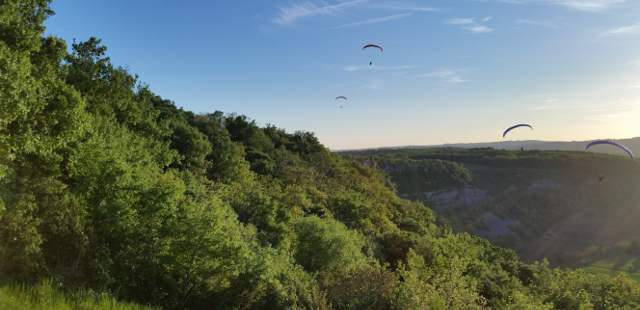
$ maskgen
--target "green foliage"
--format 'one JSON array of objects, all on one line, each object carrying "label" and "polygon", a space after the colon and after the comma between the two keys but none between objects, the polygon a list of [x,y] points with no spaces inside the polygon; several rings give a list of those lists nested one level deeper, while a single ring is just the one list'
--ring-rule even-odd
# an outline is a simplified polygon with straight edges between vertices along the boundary
[{"label": "green foliage", "polygon": [[39,49],[41,36],[45,28],[42,24],[48,17],[54,14],[49,8],[50,0],[32,0],[28,1],[4,0],[0,4],[0,12],[2,27],[0,27],[0,40],[10,48],[14,50],[29,51],[34,51]]},{"label": "green foliage", "polygon": [[197,166],[204,166],[205,156],[211,152],[211,145],[205,136],[199,132],[197,128],[190,126],[184,122],[170,122],[169,125],[173,132],[170,138],[171,140],[171,148],[177,150],[183,156],[182,165],[186,167]]},{"label": "green foliage", "polygon": [[47,9],[48,1],[31,1],[19,4],[13,1],[4,1],[0,9],[0,38],[0,120],[0,228],[0,260],[0,273],[13,276],[29,276],[43,267],[40,249],[43,239],[38,229],[43,220],[42,213],[57,213],[41,209],[44,204],[51,204],[51,210],[60,210],[63,206],[50,197],[57,195],[61,200],[70,199],[62,192],[65,186],[58,178],[64,158],[64,149],[75,142],[88,128],[84,112],[84,102],[76,91],[59,79],[56,70],[66,49],[64,41],[53,37],[41,38],[41,33],[44,29],[40,24],[52,12]]},{"label": "green foliage", "polygon": [[361,265],[353,268],[344,267],[320,274],[320,281],[327,294],[327,298],[336,309],[389,309],[393,304],[396,297],[395,290],[398,282],[394,274],[386,268],[375,265]]},{"label": "green foliage", "polygon": [[402,161],[431,160],[436,159],[460,163],[465,163],[504,168],[517,167],[578,170],[590,170],[594,168],[621,171],[632,169],[637,171],[640,167],[632,162],[626,157],[600,153],[592,153],[573,151],[554,151],[530,150],[525,152],[508,150],[498,150],[491,148],[476,148],[472,149],[456,148],[420,148],[408,149],[381,149],[343,152],[343,154],[366,158],[372,156],[382,158],[390,158]]},{"label": "green foliage", "polygon": [[315,216],[309,216],[297,220],[291,223],[296,236],[293,247],[294,256],[298,264],[302,265],[306,271],[312,273],[324,270],[333,270],[339,268],[349,268],[357,266],[365,262],[365,258],[362,252],[362,248],[365,244],[364,237],[356,231],[350,231],[343,224],[332,219],[322,219]]},{"label": "green foliage", "polygon": [[429,267],[422,258],[411,251],[408,256],[406,268],[401,269],[400,273],[404,281],[399,289],[397,305],[399,309],[481,309],[486,300],[474,292],[476,284],[473,278],[469,276],[465,276],[459,265],[460,263],[459,258],[454,258],[450,263],[451,267],[443,272],[439,272]]},{"label": "green foliage", "polygon": [[104,57],[107,47],[99,45],[101,40],[91,37],[88,41],[72,44],[73,53],[65,56],[65,81],[81,93],[87,104],[86,108],[89,113],[112,119],[132,130],[148,136],[159,137],[169,134],[165,129],[159,127],[155,120],[161,112],[154,108],[152,97],[146,87],[136,83],[139,77],[130,75],[127,70],[121,67],[114,67],[110,62],[109,57]]},{"label": "green foliage", "polygon": [[[192,125],[198,128],[198,130],[206,136],[212,147],[212,151],[205,157],[207,163],[205,173],[210,180],[225,183],[233,183],[237,182],[242,183],[253,178],[253,174],[249,172],[249,163],[245,161],[245,149],[243,145],[232,141],[229,137],[229,133],[223,126],[224,116],[222,112],[218,111],[212,114],[196,115],[192,118]],[[166,107],[171,109],[171,106]]]},{"label": "green foliage", "polygon": [[534,292],[547,302],[552,303],[556,309],[637,309],[640,305],[640,287],[624,273],[612,279],[603,275],[590,275],[580,269],[575,271],[568,270],[562,271],[558,269],[552,270],[548,268],[548,261],[541,264],[537,263],[532,268],[535,275],[531,286]]},{"label": "green foliage", "polygon": [[250,170],[258,174],[263,175],[274,175],[276,168],[276,162],[269,155],[262,152],[253,150],[249,150],[246,155],[246,159],[251,163]]},{"label": "green foliage", "polygon": [[436,159],[413,159],[408,157],[407,154],[389,153],[385,153],[371,156],[362,155],[358,156],[348,153],[343,157],[346,159],[360,162],[375,169],[379,169],[385,173],[395,185],[398,193],[403,194],[410,194],[438,190],[444,188],[457,186],[472,182],[472,176],[470,172],[461,165],[455,162]]}]

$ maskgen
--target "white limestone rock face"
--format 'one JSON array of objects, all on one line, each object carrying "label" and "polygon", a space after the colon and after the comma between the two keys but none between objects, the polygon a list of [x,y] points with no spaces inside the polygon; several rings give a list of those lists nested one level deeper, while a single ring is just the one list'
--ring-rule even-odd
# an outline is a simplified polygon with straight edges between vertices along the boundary
[{"label": "white limestone rock face", "polygon": [[512,231],[507,227],[512,226],[519,226],[520,222],[516,220],[509,219],[503,220],[494,214],[490,212],[486,212],[481,216],[489,228],[489,231],[481,230],[475,230],[476,237],[477,236],[490,239],[494,239],[500,236],[516,235],[514,234],[516,233]]},{"label": "white limestone rock face", "polygon": [[433,192],[424,192],[425,197],[425,201],[435,204],[434,211],[442,211],[452,207],[458,207],[480,202],[484,201],[487,198],[486,191],[476,187],[465,185],[453,190],[452,188]]}]

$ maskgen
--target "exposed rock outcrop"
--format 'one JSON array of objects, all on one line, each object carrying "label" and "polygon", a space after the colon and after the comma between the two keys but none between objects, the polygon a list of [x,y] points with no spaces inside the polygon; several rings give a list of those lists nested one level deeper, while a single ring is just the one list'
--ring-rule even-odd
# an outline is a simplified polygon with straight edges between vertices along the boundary
[{"label": "exposed rock outcrop", "polygon": [[499,236],[504,236],[512,235],[516,234],[507,227],[510,226],[520,226],[520,221],[508,219],[504,221],[494,214],[490,212],[485,212],[481,217],[483,218],[489,229],[489,231],[481,230],[476,230],[475,233],[477,236],[491,239],[495,239]]},{"label": "exposed rock outcrop", "polygon": [[458,207],[484,201],[487,198],[486,191],[472,186],[465,185],[455,189],[449,189],[433,192],[424,192],[425,198],[424,200],[435,204],[434,211],[442,211],[447,209],[450,207]]}]

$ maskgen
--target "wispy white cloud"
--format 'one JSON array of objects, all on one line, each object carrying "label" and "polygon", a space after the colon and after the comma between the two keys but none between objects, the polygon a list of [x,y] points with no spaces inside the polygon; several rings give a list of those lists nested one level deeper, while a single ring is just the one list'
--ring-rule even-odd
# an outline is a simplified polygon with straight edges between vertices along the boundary
[{"label": "wispy white cloud", "polygon": [[362,16],[365,11],[371,12],[376,11],[380,12],[385,11],[389,14],[397,13],[396,14],[383,17],[349,23],[332,28],[339,28],[365,25],[399,19],[411,15],[411,12],[437,12],[442,10],[438,8],[418,6],[411,5],[403,2],[383,0],[337,0],[337,3],[328,3],[323,0],[306,0],[302,1],[298,1],[289,5],[279,7],[276,16],[270,20],[273,23],[283,25],[291,25],[301,20],[316,17],[324,16],[328,17],[343,16]]},{"label": "wispy white cloud", "polygon": [[405,4],[397,2],[376,2],[369,5],[372,9],[373,8],[388,10],[411,11],[434,12],[439,12],[443,10],[439,8],[429,7],[418,7]]},{"label": "wispy white cloud", "polygon": [[604,121],[608,119],[622,119],[627,118],[637,119],[638,115],[640,112],[640,100],[637,99],[633,100],[623,98],[613,102],[607,103],[603,105],[593,105],[588,111],[594,113],[586,118],[599,121]]},{"label": "wispy white cloud", "polygon": [[347,66],[342,69],[344,71],[357,71],[361,69],[361,67],[357,66]]},{"label": "wispy white cloud", "polygon": [[332,5],[328,5],[324,2],[317,2],[308,1],[290,6],[291,7],[281,7],[277,18],[271,20],[275,23],[282,24],[290,24],[300,18],[321,15],[327,15],[339,13],[345,9],[359,5],[367,1],[368,0],[353,0],[355,1],[350,1]]},{"label": "wispy white cloud", "polygon": [[630,0],[472,0],[475,1],[486,1],[499,2],[519,4],[545,4],[560,5],[579,10],[590,11],[598,11],[606,9],[616,4],[628,2]]},{"label": "wispy white cloud", "polygon": [[544,26],[556,29],[558,29],[558,27],[555,22],[549,21],[540,21],[524,19],[520,19],[515,21],[520,24],[527,24],[537,26]]},{"label": "wispy white cloud", "polygon": [[[562,99],[556,98],[544,100],[544,104],[531,107],[529,110],[550,110],[573,109],[579,109],[583,111],[602,113],[601,112],[617,114],[624,111],[637,110],[640,108],[640,100],[629,100],[625,98],[622,98],[615,101],[591,103],[584,103],[582,99],[574,98],[566,98]],[[586,94],[581,94],[577,97],[582,97]]]},{"label": "wispy white cloud", "polygon": [[[455,18],[453,19],[449,19],[445,21],[445,24],[458,25],[462,25],[462,28],[467,30],[473,33],[483,33],[492,32],[493,29],[483,25],[476,23],[474,18]],[[491,19],[484,18],[483,21]]]},{"label": "wispy white cloud", "polygon": [[363,21],[346,24],[330,28],[333,29],[337,29],[341,28],[359,26],[377,23],[395,20],[410,16],[413,13],[406,13],[402,14],[398,14],[379,18],[371,19]]},{"label": "wispy white cloud", "polygon": [[449,69],[442,69],[442,70],[431,72],[416,75],[416,77],[431,77],[442,78],[445,82],[454,83],[458,83],[470,81],[470,80],[463,78],[463,71],[467,70],[456,70],[456,71]]},{"label": "wispy white cloud", "polygon": [[602,104],[594,105],[590,107],[590,111],[598,112],[603,111],[608,111],[618,109],[618,110],[622,109],[623,110],[631,108],[640,107],[640,100],[638,99],[634,100],[630,100],[626,98],[622,98],[615,101]]},{"label": "wispy white cloud", "polygon": [[627,0],[533,0],[536,2],[549,2],[549,3],[562,5],[579,10],[594,11],[605,9],[615,4],[627,2]]},{"label": "wispy white cloud", "polygon": [[446,77],[454,74],[454,71],[453,71],[449,69],[443,69],[438,71],[425,73],[417,75],[417,77]]},{"label": "wispy white cloud", "polygon": [[640,24],[637,24],[637,25],[621,27],[616,29],[611,30],[606,32],[606,34],[614,35],[615,34],[621,34],[636,33],[640,32]]},{"label": "wispy white cloud", "polygon": [[383,81],[379,79],[375,79],[375,80],[368,81],[365,85],[365,87],[371,89],[375,90],[379,90],[383,88]]},{"label": "wispy white cloud", "polygon": [[483,19],[481,20],[483,21],[488,21],[492,19],[492,17],[487,17]]},{"label": "wispy white cloud", "polygon": [[445,21],[446,24],[461,25],[474,24],[474,18],[455,18],[453,19],[449,19]]},{"label": "wispy white cloud", "polygon": [[431,12],[438,12],[442,11],[442,10],[438,8],[422,7],[399,7],[399,9],[416,11]]},{"label": "wispy white cloud", "polygon": [[475,25],[473,26],[467,27],[468,30],[473,33],[482,33],[491,32],[494,30],[485,26],[479,25]]}]

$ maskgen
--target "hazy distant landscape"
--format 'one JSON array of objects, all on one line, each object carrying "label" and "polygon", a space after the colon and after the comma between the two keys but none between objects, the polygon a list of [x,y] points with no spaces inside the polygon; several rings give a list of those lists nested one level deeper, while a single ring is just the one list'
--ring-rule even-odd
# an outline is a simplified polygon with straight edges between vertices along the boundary
[{"label": "hazy distant landscape", "polygon": [[[496,149],[519,150],[522,148],[526,150],[548,150],[571,151],[585,151],[585,147],[591,142],[600,139],[585,141],[570,141],[565,142],[555,141],[537,141],[533,140],[519,141],[507,141],[479,143],[457,143],[437,145],[417,146],[402,146],[374,148],[377,149],[391,149],[414,148],[444,148],[448,147],[457,148],[485,148],[487,147]],[[626,146],[635,154],[640,154],[640,136],[636,138],[613,140]],[[604,146],[596,146],[588,150],[592,152],[598,152],[626,156],[625,152],[617,148],[613,148]],[[351,150],[332,150],[338,152],[353,151]]]}]

